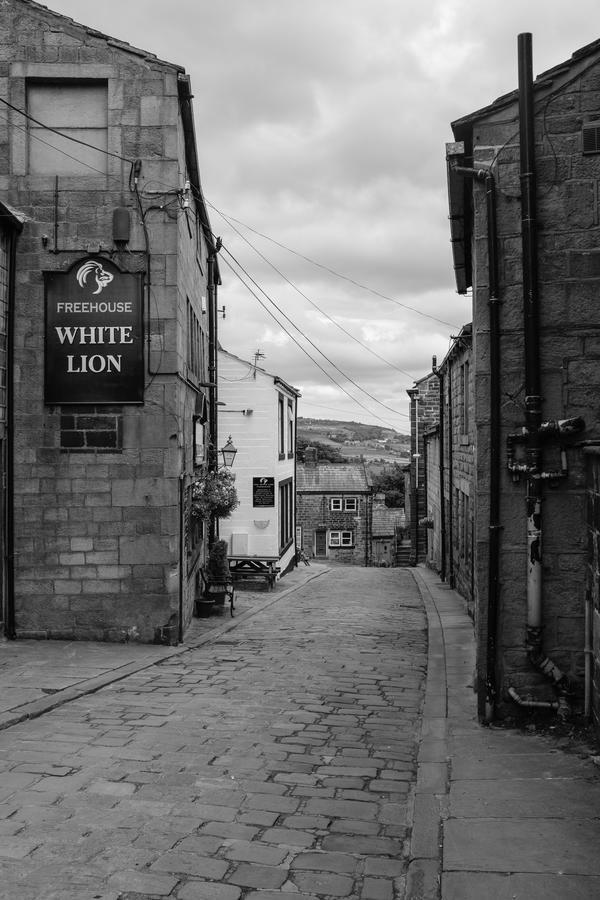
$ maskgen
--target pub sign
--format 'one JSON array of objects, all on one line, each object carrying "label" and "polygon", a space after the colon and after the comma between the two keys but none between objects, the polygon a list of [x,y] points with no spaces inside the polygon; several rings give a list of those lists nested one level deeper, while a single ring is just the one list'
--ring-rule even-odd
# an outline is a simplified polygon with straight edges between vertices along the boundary
[{"label": "pub sign", "polygon": [[63,404],[101,404],[138,403],[143,401],[144,375],[143,352],[142,282],[140,273],[124,273],[112,262],[102,257],[87,257],[78,261],[66,272],[45,272],[46,319],[45,332],[45,403],[50,405]]}]

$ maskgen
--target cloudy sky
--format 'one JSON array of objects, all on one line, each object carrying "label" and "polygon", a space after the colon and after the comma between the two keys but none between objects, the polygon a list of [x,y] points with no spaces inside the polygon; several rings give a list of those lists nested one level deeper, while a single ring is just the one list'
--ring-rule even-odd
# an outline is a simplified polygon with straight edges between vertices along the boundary
[{"label": "cloudy sky", "polygon": [[517,34],[532,32],[534,75],[568,59],[575,50],[600,37],[597,0],[515,0],[477,5],[461,0],[101,0],[49,0],[50,8],[184,67],[192,79],[202,181],[214,232],[222,237],[220,305],[226,306],[226,317],[219,325],[223,347],[250,361],[259,350],[263,367],[302,390],[300,415],[370,422],[408,431],[407,387],[430,370],[432,353],[443,359],[452,335],[471,318],[470,299],[455,293],[449,237],[444,144],[452,139],[450,123],[517,87]]}]

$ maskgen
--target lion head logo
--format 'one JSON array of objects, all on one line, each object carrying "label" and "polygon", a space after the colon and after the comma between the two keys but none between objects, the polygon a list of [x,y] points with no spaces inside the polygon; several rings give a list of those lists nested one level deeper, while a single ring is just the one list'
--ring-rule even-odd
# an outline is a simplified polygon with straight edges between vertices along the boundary
[{"label": "lion head logo", "polygon": [[100,262],[93,260],[89,260],[78,269],[76,277],[80,287],[86,285],[89,276],[93,273],[97,288],[92,294],[98,294],[112,281],[114,276],[103,268]]}]

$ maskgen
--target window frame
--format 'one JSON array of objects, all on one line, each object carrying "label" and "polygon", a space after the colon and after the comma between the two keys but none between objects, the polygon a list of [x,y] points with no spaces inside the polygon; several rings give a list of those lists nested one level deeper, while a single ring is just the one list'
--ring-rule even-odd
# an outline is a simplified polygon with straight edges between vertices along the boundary
[{"label": "window frame", "polygon": [[[109,78],[40,77],[32,76],[26,78],[25,86],[27,111],[30,116],[26,131],[26,174],[38,177],[62,177],[72,178],[95,177],[106,178],[109,174],[110,121],[109,116]],[[102,124],[86,125],[80,123],[66,124],[55,121],[59,110],[53,109],[52,104],[41,96],[43,90],[52,88],[65,91],[80,89],[101,89],[103,94]],[[39,137],[38,132],[46,134],[45,144],[49,144],[51,149],[44,150],[35,166],[31,158],[37,155],[31,151]],[[75,157],[71,162],[77,164],[76,170],[54,169],[52,162],[56,155],[68,161],[70,156]],[[37,106],[43,106],[47,112],[47,116],[37,114]],[[104,136],[105,141],[94,141],[92,134]],[[50,139],[51,135],[59,138],[57,147]],[[69,138],[75,138],[90,147],[75,143]],[[64,144],[73,149],[70,153],[64,148]],[[97,146],[103,142],[106,146]],[[88,158],[82,159],[83,153]]]},{"label": "window frame", "polygon": [[[335,549],[347,549],[355,547],[355,537],[354,530],[350,529],[335,529],[328,532],[328,547]],[[338,542],[334,541],[334,536],[338,536]]]}]

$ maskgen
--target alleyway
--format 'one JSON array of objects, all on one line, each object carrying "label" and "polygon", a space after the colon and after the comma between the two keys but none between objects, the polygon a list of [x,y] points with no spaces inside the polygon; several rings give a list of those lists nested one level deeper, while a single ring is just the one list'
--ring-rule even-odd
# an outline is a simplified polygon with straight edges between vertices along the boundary
[{"label": "alleyway", "polygon": [[336,897],[387,900],[402,896],[408,862],[408,842],[427,660],[427,622],[421,598],[409,570],[342,568],[338,566],[208,642],[0,733],[0,839],[2,846],[0,897],[12,900],[134,900],[168,897],[184,900],[266,900],[284,896],[302,900]]}]

